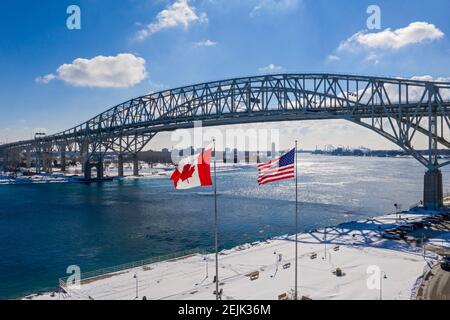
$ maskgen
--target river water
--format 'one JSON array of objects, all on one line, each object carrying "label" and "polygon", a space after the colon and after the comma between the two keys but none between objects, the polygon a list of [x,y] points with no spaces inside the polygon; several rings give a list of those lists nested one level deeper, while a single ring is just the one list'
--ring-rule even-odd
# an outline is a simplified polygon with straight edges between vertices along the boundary
[{"label": "river water", "polygon": [[[0,298],[13,298],[45,288],[57,286],[57,278],[64,276],[68,265],[79,265],[84,272],[199,247],[211,247],[213,243],[213,198],[212,187],[187,191],[175,191],[171,182],[164,178],[116,181],[100,184],[54,184],[19,186],[0,186]],[[306,155],[299,156],[300,226],[303,231],[393,212],[395,203],[400,203],[405,210],[422,199],[422,187],[425,168],[413,159],[397,158],[365,158]],[[294,222],[295,190],[293,181],[286,181],[260,187],[256,184],[257,168],[244,166],[221,169],[218,175],[218,200],[220,231],[220,244],[222,248],[230,248],[236,245],[294,232]],[[450,190],[450,168],[444,168],[444,191]]]}]

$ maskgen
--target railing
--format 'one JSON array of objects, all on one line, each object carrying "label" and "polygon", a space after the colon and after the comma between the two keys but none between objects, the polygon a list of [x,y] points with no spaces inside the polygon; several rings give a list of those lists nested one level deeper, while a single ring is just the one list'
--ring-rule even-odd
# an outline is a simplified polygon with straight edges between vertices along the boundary
[{"label": "railing", "polygon": [[57,293],[60,289],[56,287],[50,287],[46,288],[42,288],[35,290],[28,290],[24,292],[19,296],[12,298],[10,299],[19,300],[26,299],[32,297],[50,293],[53,292]]},{"label": "railing", "polygon": [[411,206],[410,205],[409,211],[410,211],[412,210],[420,207],[423,206],[423,201],[421,201],[417,203]]},{"label": "railing", "polygon": [[[410,207],[410,211],[412,210],[420,207],[423,206],[423,202],[421,201],[419,202],[414,205]],[[443,198],[444,202],[450,202],[450,193],[446,194],[444,194]]]},{"label": "railing", "polygon": [[[181,258],[196,254],[204,255],[209,254],[213,252],[213,248],[197,248],[195,249],[187,250],[180,252],[169,254],[148,259],[129,263],[88,272],[81,273],[80,278],[81,282],[104,276],[104,275],[116,273],[122,271],[140,267],[160,262],[172,260]],[[69,277],[63,277],[59,279],[59,287],[66,291],[68,286],[67,283]]]}]

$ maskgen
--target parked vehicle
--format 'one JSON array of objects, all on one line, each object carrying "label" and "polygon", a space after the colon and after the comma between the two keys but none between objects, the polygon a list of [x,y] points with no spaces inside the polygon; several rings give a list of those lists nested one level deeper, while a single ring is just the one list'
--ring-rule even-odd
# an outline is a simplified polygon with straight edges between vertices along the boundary
[{"label": "parked vehicle", "polygon": [[400,236],[400,238],[405,239],[407,236],[407,232],[399,230],[396,230],[396,232],[394,232]]},{"label": "parked vehicle", "polygon": [[424,220],[421,221],[422,224],[426,227],[430,227],[432,226],[432,222],[429,221],[424,219]]},{"label": "parked vehicle", "polygon": [[433,223],[431,224],[438,223],[442,222],[442,220],[434,216],[431,216],[426,218],[422,221]]},{"label": "parked vehicle", "polygon": [[416,229],[421,229],[425,227],[425,224],[423,222],[419,221],[415,221],[415,222],[410,223],[416,227]]},{"label": "parked vehicle", "polygon": [[405,224],[398,227],[398,229],[402,231],[409,232],[413,232],[418,228],[413,224]]},{"label": "parked vehicle", "polygon": [[392,229],[388,229],[384,231],[387,233],[395,234],[397,235],[401,238],[403,239],[407,237],[407,232],[397,229],[399,228],[396,228]]},{"label": "parked vehicle", "polygon": [[386,232],[383,232],[382,236],[384,239],[393,240],[401,240],[400,234],[399,236],[397,233]]},{"label": "parked vehicle", "polygon": [[450,271],[450,255],[446,255],[448,256],[444,256],[441,262],[441,267],[443,270]]}]

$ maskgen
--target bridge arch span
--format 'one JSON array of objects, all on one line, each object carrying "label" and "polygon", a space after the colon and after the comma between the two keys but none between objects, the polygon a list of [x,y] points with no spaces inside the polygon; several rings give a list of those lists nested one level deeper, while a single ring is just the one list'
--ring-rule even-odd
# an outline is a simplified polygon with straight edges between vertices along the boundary
[{"label": "bridge arch span", "polygon": [[[119,154],[130,153],[135,155],[144,148],[155,135],[160,132],[193,127],[194,122],[202,120],[203,126],[212,126],[263,122],[344,119],[374,131],[402,148],[426,167],[431,181],[439,180],[439,170],[450,162],[439,157],[438,150],[450,148],[450,83],[408,79],[337,74],[280,74],[230,79],[199,84],[167,90],[138,97],[116,106],[75,127],[56,134],[32,140],[16,142],[0,146],[0,152],[7,153],[29,150],[43,154],[59,148],[80,152],[87,163],[98,158],[108,150],[113,150]],[[427,138],[428,146],[425,152],[418,149],[418,140]],[[437,190],[430,193],[437,199],[443,190]],[[426,186],[425,189],[440,189]]]}]

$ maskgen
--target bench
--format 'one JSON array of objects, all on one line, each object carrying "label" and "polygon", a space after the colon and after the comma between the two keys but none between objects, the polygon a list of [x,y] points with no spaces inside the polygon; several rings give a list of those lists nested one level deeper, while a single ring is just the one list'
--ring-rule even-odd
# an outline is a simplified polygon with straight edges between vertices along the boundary
[{"label": "bench", "polygon": [[253,281],[259,279],[259,271],[256,271],[251,273],[247,276],[249,276],[251,281]]},{"label": "bench", "polygon": [[[223,291],[222,287],[219,291],[219,296],[222,296],[223,295]],[[213,295],[216,295],[216,290],[214,290],[213,293]]]},{"label": "bench", "polygon": [[285,269],[285,270],[290,268],[291,267],[291,263],[287,263],[283,265],[283,269]]},{"label": "bench", "polygon": [[284,300],[289,300],[288,295],[287,293],[282,293],[284,294],[280,294],[278,297],[278,300],[282,301],[280,300],[282,300],[286,301]]},{"label": "bench", "polygon": [[337,277],[343,277],[347,275],[343,272],[343,270],[339,268],[338,268],[333,272]]},{"label": "bench", "polygon": [[311,260],[317,259],[317,253],[313,253],[311,256]]}]

